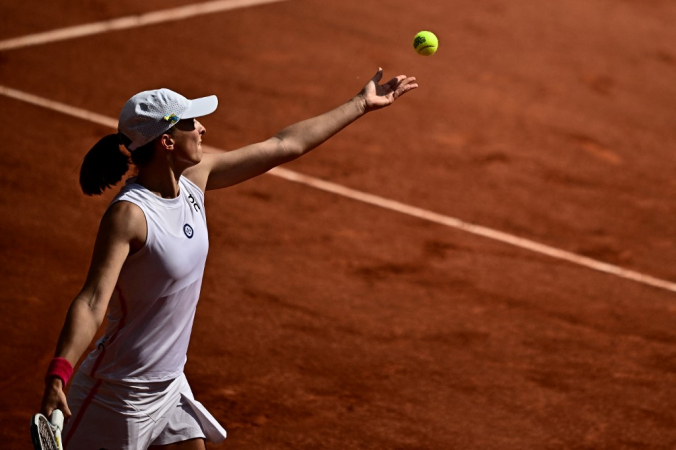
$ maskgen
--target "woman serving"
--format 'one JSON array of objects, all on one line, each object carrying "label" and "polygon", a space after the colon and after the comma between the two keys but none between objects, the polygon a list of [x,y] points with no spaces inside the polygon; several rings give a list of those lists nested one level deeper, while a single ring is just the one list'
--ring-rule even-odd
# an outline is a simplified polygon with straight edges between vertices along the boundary
[{"label": "woman serving", "polygon": [[[128,169],[129,160],[137,167],[137,175],[129,179],[112,201],[101,220],[90,269],[83,287],[71,304],[47,376],[41,412],[49,417],[54,409],[62,409],[68,421],[63,433],[65,445],[71,449],[206,449],[206,442],[221,442],[227,433],[193,396],[183,371],[208,250],[208,237],[204,201],[204,191],[228,187],[257,176],[310,151],[365,114],[390,105],[403,94],[418,87],[415,78],[401,75],[381,85],[381,68],[360,93],[346,103],[326,113],[289,126],[268,140],[225,153],[203,154],[201,144],[207,129],[196,119],[214,112],[218,103],[215,96],[190,100],[168,89],[141,92],[125,103],[119,118],[118,133],[103,137],[85,156],[79,179],[84,194],[98,195],[121,180]],[[67,396],[64,391],[76,365],[101,325],[107,310],[108,326],[73,378]],[[131,156],[119,150],[121,143]]]}]

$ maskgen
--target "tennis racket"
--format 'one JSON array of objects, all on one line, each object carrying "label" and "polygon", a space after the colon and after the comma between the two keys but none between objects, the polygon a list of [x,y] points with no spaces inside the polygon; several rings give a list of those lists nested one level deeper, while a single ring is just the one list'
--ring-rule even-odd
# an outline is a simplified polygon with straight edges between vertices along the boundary
[{"label": "tennis racket", "polygon": [[31,433],[33,444],[35,450],[63,450],[61,432],[63,427],[64,419],[63,413],[56,408],[52,413],[52,418],[51,423],[43,414],[35,414],[31,420]]}]

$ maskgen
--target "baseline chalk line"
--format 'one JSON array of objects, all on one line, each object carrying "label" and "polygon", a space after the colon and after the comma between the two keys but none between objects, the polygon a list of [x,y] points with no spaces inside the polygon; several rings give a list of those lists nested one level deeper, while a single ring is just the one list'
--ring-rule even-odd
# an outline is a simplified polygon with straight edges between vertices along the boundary
[{"label": "baseline chalk line", "polygon": [[117,131],[118,123],[116,119],[111,118],[82,109],[74,107],[58,102],[54,101],[0,85],[0,94],[27,103],[88,121],[116,129]]},{"label": "baseline chalk line", "polygon": [[[453,217],[437,213],[323,180],[280,167],[276,167],[268,172],[268,174],[287,180],[385,209],[453,228],[554,258],[650,286],[676,293],[676,283],[661,279],[590,258],[486,227],[469,223]],[[0,94],[18,100],[88,121],[117,129],[117,120],[97,114],[0,85]],[[204,145],[206,151],[224,152],[224,150]]]},{"label": "baseline chalk line", "polygon": [[200,3],[174,8],[87,24],[79,25],[0,41],[0,51],[14,49],[48,43],[119,30],[134,28],[166,22],[182,20],[187,18],[235,9],[280,2],[289,0],[217,0],[208,2]]},{"label": "baseline chalk line", "polygon": [[267,173],[321,190],[393,211],[460,230],[562,260],[644,284],[676,292],[676,283],[671,282],[590,258],[486,227],[466,222],[453,217],[444,215],[381,197],[345,187],[341,185],[298,173],[281,167],[276,167]]}]

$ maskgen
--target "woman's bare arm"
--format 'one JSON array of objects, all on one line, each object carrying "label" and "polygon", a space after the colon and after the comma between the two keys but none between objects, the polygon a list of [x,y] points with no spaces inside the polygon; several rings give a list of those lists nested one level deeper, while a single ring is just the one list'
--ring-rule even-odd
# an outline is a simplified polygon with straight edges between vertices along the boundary
[{"label": "woman's bare arm", "polygon": [[381,85],[382,69],[380,69],[359,94],[344,104],[328,112],[292,125],[285,128],[268,140],[228,152],[205,154],[201,163],[185,171],[185,176],[206,190],[228,187],[264,173],[277,166],[295,159],[314,149],[353,122],[368,112],[383,108],[390,105],[403,94],[418,87],[415,78],[401,75]]},{"label": "woman's bare arm", "polygon": [[[128,202],[117,202],[110,207],[102,219],[97,237],[90,269],[83,287],[72,302],[67,314],[57,345],[55,356],[66,359],[74,366],[88,347],[103,321],[108,304],[122,267],[132,247],[142,245],[146,238],[146,229],[145,216],[139,207]],[[52,376],[46,383],[41,412],[49,417],[54,408],[62,409],[67,419],[70,415],[61,380]]]}]

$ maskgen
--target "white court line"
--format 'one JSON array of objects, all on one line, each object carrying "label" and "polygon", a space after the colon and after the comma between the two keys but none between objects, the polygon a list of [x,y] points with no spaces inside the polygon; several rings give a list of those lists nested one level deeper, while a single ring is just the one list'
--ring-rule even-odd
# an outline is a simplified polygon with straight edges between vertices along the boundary
[{"label": "white court line", "polygon": [[91,35],[172,21],[176,21],[196,16],[259,5],[280,2],[289,0],[218,0],[200,3],[138,15],[124,17],[105,21],[69,27],[0,41],[0,51],[36,45]]},{"label": "white court line", "polygon": [[[541,254],[640,283],[676,293],[676,283],[661,279],[549,246],[486,227],[465,222],[459,219],[412,206],[309,176],[283,168],[279,167],[269,170],[268,174],[287,180],[396,212],[460,230]],[[57,102],[9,88],[0,85],[0,94],[25,102],[116,129],[117,120]],[[203,146],[206,151],[224,152],[223,150],[207,146]]]},{"label": "white court line", "polygon": [[671,291],[676,293],[676,283],[671,282],[586,257],[539,243],[534,241],[482,226],[469,223],[450,216],[443,215],[388,199],[349,188],[279,167],[270,170],[270,174],[292,181],[310,186],[317,189],[329,192],[393,211],[457,229],[538,253],[627,279]]},{"label": "white court line", "polygon": [[55,111],[91,122],[103,125],[117,130],[118,124],[117,120],[82,109],[74,107],[58,102],[47,99],[0,85],[0,94],[31,104]]}]

